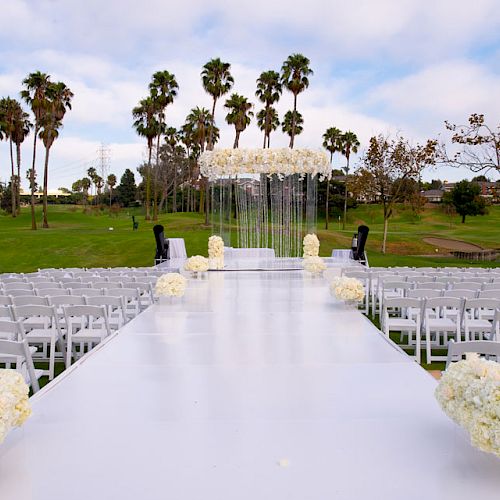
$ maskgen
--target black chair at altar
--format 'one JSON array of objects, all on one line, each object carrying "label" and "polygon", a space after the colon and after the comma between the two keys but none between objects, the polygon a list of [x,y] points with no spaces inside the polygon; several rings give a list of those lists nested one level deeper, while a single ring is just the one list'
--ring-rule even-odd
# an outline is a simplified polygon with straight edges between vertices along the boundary
[{"label": "black chair at altar", "polygon": [[162,263],[170,258],[169,251],[169,242],[165,239],[164,234],[164,227],[161,225],[154,225],[153,230],[155,236],[156,244],[155,265]]},{"label": "black chair at altar", "polygon": [[360,225],[358,228],[358,232],[354,235],[353,239],[352,248],[352,259],[358,261],[363,265],[367,265],[368,261],[365,250],[365,246],[367,239],[369,231],[368,227],[364,225]]}]

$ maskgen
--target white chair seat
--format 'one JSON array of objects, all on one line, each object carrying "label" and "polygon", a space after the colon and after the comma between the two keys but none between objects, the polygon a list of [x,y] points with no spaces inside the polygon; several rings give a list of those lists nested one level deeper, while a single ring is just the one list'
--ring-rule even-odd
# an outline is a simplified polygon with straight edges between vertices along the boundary
[{"label": "white chair seat", "polygon": [[435,318],[433,319],[428,319],[426,322],[431,330],[438,331],[457,331],[457,323],[453,319],[449,318]]}]

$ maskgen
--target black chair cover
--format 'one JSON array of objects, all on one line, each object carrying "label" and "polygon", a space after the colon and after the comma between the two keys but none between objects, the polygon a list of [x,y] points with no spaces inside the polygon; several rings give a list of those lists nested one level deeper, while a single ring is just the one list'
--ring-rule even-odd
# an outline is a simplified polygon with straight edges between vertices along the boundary
[{"label": "black chair cover", "polygon": [[359,261],[366,262],[365,251],[365,246],[369,232],[369,228],[364,225],[358,226],[358,237],[357,248],[354,254],[354,259]]},{"label": "black chair cover", "polygon": [[155,262],[160,262],[169,259],[169,245],[168,240],[165,240],[164,235],[164,227],[161,225],[156,225],[152,228],[154,233],[156,242],[156,247]]}]

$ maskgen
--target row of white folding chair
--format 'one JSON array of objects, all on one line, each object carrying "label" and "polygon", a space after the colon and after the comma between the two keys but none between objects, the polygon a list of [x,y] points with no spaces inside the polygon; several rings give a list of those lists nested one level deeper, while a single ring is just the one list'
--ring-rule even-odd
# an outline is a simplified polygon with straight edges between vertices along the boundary
[{"label": "row of white folding chair", "polygon": [[[498,338],[500,323],[500,300],[482,299],[465,299],[453,297],[440,297],[426,298],[401,297],[397,298],[390,298],[385,301],[381,320],[383,332],[388,336],[391,331],[401,331],[401,339],[406,334],[408,338],[408,347],[414,346],[416,360],[420,363],[420,337],[423,329],[425,337],[427,363],[444,358],[432,354],[432,347],[446,348],[449,334],[454,336],[457,342],[461,342],[463,330],[465,340],[475,339],[476,335],[493,340]],[[389,316],[393,309],[400,315],[395,318]],[[443,343],[439,343],[442,335]],[[494,313],[493,318],[491,312],[492,309]]]},{"label": "row of white folding chair", "polygon": [[408,290],[406,296],[413,298],[422,298],[445,297],[454,297],[467,299],[476,298],[489,298],[500,299],[500,289],[488,290],[478,290],[480,291],[458,288],[449,290],[418,288],[414,289]]},{"label": "row of white folding chair", "polygon": [[494,357],[498,363],[500,360],[500,342],[484,341],[455,342],[451,339],[448,346],[448,353],[446,363],[446,368],[449,368],[450,363],[459,361],[464,358],[462,357],[469,353],[476,353],[489,358]]}]

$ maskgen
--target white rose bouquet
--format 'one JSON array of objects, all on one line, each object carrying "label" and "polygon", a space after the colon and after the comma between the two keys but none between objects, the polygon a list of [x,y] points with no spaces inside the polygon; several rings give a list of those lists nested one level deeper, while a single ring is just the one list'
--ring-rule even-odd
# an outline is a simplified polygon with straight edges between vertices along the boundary
[{"label": "white rose bouquet", "polygon": [[7,434],[12,428],[21,426],[31,414],[31,410],[28,397],[29,393],[29,389],[22,375],[18,372],[14,370],[4,369],[0,369],[0,444]]},{"label": "white rose bouquet", "polygon": [[223,239],[219,236],[214,235],[209,238],[208,245],[209,267],[212,269],[224,269],[224,243]]},{"label": "white rose bouquet", "polygon": [[468,431],[473,445],[486,452],[494,453],[500,459],[500,363],[483,359],[474,353],[466,354],[466,360],[452,363],[443,374],[435,393],[436,398],[444,412],[453,420]]},{"label": "white rose bouquet", "polygon": [[167,273],[158,278],[156,285],[155,290],[156,295],[161,296],[182,297],[186,291],[187,281],[185,277],[178,273]]},{"label": "white rose bouquet", "polygon": [[322,273],[327,267],[323,259],[317,256],[313,257],[308,257],[303,260],[303,265],[304,269],[312,274],[316,274],[318,275]]},{"label": "white rose bouquet", "polygon": [[317,257],[319,254],[320,243],[318,237],[314,234],[307,234],[303,239],[303,258],[312,257]]},{"label": "white rose bouquet", "polygon": [[185,262],[184,269],[191,272],[206,272],[209,268],[209,264],[208,259],[200,255],[196,255],[191,257]]},{"label": "white rose bouquet", "polygon": [[332,295],[339,300],[358,302],[362,301],[365,296],[365,291],[362,282],[355,278],[344,277],[335,278],[331,283],[330,290]]}]

